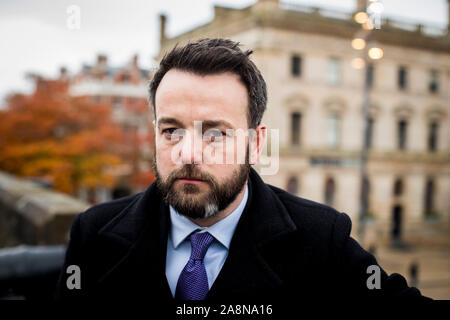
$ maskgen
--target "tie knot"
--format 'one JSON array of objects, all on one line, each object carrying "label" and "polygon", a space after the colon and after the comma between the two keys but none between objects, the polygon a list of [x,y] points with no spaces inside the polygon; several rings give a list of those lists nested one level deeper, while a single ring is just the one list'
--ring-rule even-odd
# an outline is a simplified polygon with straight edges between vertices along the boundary
[{"label": "tie knot", "polygon": [[192,249],[191,254],[191,259],[198,260],[203,260],[204,257],[208,249],[212,242],[213,242],[214,238],[210,233],[206,232],[202,233],[195,233],[190,236],[191,246]]}]

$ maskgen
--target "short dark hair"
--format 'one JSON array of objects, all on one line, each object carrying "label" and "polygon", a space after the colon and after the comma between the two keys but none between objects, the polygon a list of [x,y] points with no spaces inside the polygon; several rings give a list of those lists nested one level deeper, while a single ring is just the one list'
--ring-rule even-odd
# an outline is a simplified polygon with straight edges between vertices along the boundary
[{"label": "short dark hair", "polygon": [[152,104],[154,113],[156,115],[155,97],[157,88],[165,74],[171,69],[177,69],[194,73],[200,75],[204,75],[219,74],[225,72],[231,72],[240,76],[241,80],[246,86],[248,94],[248,104],[247,119],[249,128],[255,128],[260,124],[264,112],[266,108],[267,98],[266,84],[260,72],[256,66],[248,57],[254,51],[248,50],[243,52],[239,47],[240,43],[227,39],[215,38],[211,39],[207,38],[192,42],[190,42],[185,45],[180,47],[176,46],[169,52],[165,55],[160,63],[159,68],[154,75],[149,85],[150,100]]}]

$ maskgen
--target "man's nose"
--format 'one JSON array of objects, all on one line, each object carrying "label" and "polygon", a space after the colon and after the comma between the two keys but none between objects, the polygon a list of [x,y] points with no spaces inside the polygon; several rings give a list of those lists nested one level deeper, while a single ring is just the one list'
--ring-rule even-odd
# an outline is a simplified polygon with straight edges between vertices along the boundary
[{"label": "man's nose", "polygon": [[180,152],[181,160],[183,164],[200,164],[202,161],[202,138],[201,134],[193,133],[188,131],[183,137],[182,142],[182,146]]}]

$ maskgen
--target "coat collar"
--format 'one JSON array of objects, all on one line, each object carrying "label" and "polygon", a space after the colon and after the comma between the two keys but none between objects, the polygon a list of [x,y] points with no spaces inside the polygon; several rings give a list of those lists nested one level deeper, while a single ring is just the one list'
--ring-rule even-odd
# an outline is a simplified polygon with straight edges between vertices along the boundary
[{"label": "coat collar", "polygon": [[[255,170],[251,169],[248,181],[249,192],[248,200],[234,234],[227,259],[222,269],[208,294],[207,299],[214,299],[220,297],[222,292],[230,292],[250,290],[258,290],[258,288],[274,288],[283,284],[283,280],[271,267],[272,263],[265,254],[265,248],[275,241],[296,230],[295,225],[283,204],[269,186],[264,183]],[[165,204],[154,182],[146,191],[138,195],[134,201],[99,231],[99,235],[117,246],[124,254],[110,270],[101,278],[100,282],[113,278],[118,275],[119,271],[139,273],[139,270],[148,274],[150,270],[164,279],[157,284],[164,288],[165,294],[171,297],[165,274],[165,262],[168,233],[170,222],[169,207]],[[155,282],[148,277],[147,282]],[[141,279],[141,284],[146,281]]]}]

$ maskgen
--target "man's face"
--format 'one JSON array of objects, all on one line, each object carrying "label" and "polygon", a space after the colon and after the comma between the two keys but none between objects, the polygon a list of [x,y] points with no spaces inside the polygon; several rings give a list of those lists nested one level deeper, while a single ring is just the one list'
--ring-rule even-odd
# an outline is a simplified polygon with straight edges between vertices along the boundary
[{"label": "man's face", "polygon": [[171,68],[165,75],[160,83],[155,96],[155,150],[155,167],[157,186],[161,191],[166,202],[171,205],[181,214],[194,219],[211,217],[227,207],[236,197],[245,185],[250,167],[248,159],[248,136],[240,135],[235,131],[248,132],[247,116],[248,104],[248,96],[246,87],[240,80],[239,76],[232,73],[226,73],[203,76]]}]

